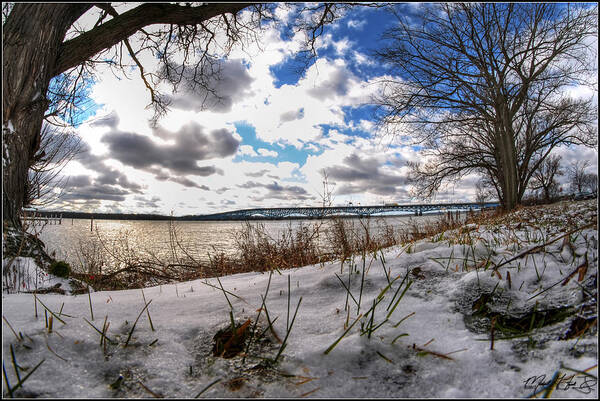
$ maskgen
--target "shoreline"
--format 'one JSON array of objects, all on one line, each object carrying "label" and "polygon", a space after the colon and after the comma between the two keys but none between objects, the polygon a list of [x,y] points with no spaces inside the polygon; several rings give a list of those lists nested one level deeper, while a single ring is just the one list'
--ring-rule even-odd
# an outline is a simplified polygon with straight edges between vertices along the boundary
[{"label": "shoreline", "polygon": [[[14,331],[3,325],[3,352],[8,356],[13,348],[18,365],[32,368],[45,360],[14,395],[22,397],[148,397],[154,395],[189,398],[201,394],[208,397],[376,397],[395,398],[526,397],[537,392],[570,397],[596,398],[598,386],[584,372],[597,377],[597,289],[593,282],[597,275],[598,255],[597,206],[594,200],[521,209],[481,224],[467,224],[402,246],[398,245],[370,254],[352,256],[345,264],[335,261],[272,272],[250,272],[122,291],[100,291],[74,296],[40,293],[37,304],[32,294],[3,294],[3,315]],[[246,342],[242,352],[227,359],[215,353],[216,341],[233,324]],[[55,314],[52,330],[45,326],[44,308]],[[564,382],[541,385],[540,376],[565,378]],[[4,361],[11,386],[17,382],[9,359]],[[576,229],[594,223],[595,227]]]}]

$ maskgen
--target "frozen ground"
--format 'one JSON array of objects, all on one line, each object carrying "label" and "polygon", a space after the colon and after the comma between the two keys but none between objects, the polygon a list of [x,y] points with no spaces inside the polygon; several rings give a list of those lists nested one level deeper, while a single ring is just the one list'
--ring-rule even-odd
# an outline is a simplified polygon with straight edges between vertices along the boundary
[{"label": "frozen ground", "polygon": [[[471,225],[405,246],[386,249],[379,253],[355,256],[352,261],[331,263],[272,273],[246,273],[207,280],[200,280],[136,290],[94,292],[82,295],[37,294],[37,302],[31,293],[3,294],[3,366],[14,395],[20,397],[212,397],[382,397],[401,398],[424,397],[524,397],[536,392],[554,397],[597,398],[597,291],[598,241],[596,200],[525,209],[485,225]],[[42,275],[35,284],[38,288],[68,283]],[[232,316],[238,326],[233,340],[223,334],[231,325]],[[13,265],[32,268],[27,258]],[[30,288],[36,275],[30,270],[29,276],[26,288]],[[45,326],[52,314],[52,331]],[[10,395],[3,380],[3,396]]]}]

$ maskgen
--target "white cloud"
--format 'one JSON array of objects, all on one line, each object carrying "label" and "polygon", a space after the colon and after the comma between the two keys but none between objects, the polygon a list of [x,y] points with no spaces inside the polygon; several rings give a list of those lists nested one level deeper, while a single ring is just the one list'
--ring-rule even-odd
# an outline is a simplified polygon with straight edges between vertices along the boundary
[{"label": "white cloud", "polygon": [[349,28],[353,28],[358,30],[362,30],[366,24],[367,21],[365,20],[355,20],[353,19],[348,21],[347,25]]},{"label": "white cloud", "polygon": [[253,156],[257,156],[257,154],[252,146],[248,145],[242,145],[239,147],[238,154],[243,155]]},{"label": "white cloud", "polygon": [[[272,144],[292,145],[305,151],[322,152],[318,155],[309,154],[305,165],[276,159],[281,155],[265,146],[257,149],[243,142],[235,155],[211,161],[215,168],[224,173],[204,177],[194,176],[193,181],[199,188],[186,187],[175,182],[157,180],[154,175],[128,167],[114,165],[130,177],[147,185],[145,194],[159,197],[148,208],[160,205],[162,213],[190,214],[216,212],[226,207],[231,210],[255,206],[279,206],[283,200],[265,198],[275,190],[289,191],[317,197],[322,191],[322,180],[319,169],[340,165],[343,159],[357,152],[382,164],[389,159],[414,159],[414,153],[407,149],[384,149],[372,138],[359,138],[343,134],[341,130],[360,129],[371,133],[374,124],[367,120],[346,124],[344,107],[355,107],[367,102],[377,86],[353,74],[346,64],[352,61],[367,65],[370,61],[363,54],[352,54],[347,60],[320,58],[300,76],[295,84],[284,84],[277,89],[271,67],[287,61],[300,47],[305,35],[298,33],[290,40],[282,40],[274,24],[260,34],[260,43],[233,49],[229,60],[238,60],[232,69],[244,74],[247,78],[234,84],[226,94],[234,94],[243,88],[243,97],[231,96],[231,102],[219,112],[172,109],[159,123],[170,132],[177,132],[192,122],[202,125],[209,132],[226,128],[239,142],[243,138],[235,130],[234,122],[243,121],[255,128],[257,139]],[[135,70],[131,75],[132,80],[118,79],[101,66],[99,71],[102,78],[92,89],[94,102],[105,105],[101,111],[106,115],[115,110],[119,116],[118,130],[152,136],[153,132],[147,123],[153,113],[147,106],[150,100],[150,95]],[[106,154],[107,148],[100,138],[109,131],[107,127],[85,124],[79,129],[97,154]],[[326,34],[319,43],[320,49],[332,47],[339,56],[350,54],[354,45],[348,38],[336,39]],[[274,163],[248,161],[232,162],[237,155],[274,157]],[[406,174],[401,166],[379,168],[384,175]],[[381,195],[366,193],[360,196],[363,202],[379,203]],[[122,208],[132,207],[141,212],[141,205],[133,200],[121,203]],[[277,14],[286,18],[290,16],[290,9],[282,5],[277,8]],[[328,136],[323,134],[323,124],[338,128],[329,130]],[[240,187],[251,181],[257,185],[251,189]],[[211,191],[202,191],[199,187],[208,187]],[[357,23],[354,28],[359,29],[363,26]],[[393,156],[397,151],[403,156]],[[156,61],[148,60],[150,66]]]},{"label": "white cloud", "polygon": [[375,61],[367,57],[367,56],[360,52],[357,51],[353,53],[353,57],[356,63],[369,66],[373,66],[376,64]]},{"label": "white cloud", "polygon": [[261,155],[264,156],[277,157],[278,155],[278,153],[276,151],[270,150],[264,148],[260,148],[256,151]]}]

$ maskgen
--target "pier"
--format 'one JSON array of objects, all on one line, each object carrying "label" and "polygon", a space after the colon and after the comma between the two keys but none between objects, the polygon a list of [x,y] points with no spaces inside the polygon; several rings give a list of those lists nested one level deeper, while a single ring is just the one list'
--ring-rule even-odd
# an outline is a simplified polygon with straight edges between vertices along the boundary
[{"label": "pier", "polygon": [[24,224],[38,225],[57,224],[62,224],[62,213],[46,216],[42,216],[37,210],[27,209],[23,209],[21,217]]}]

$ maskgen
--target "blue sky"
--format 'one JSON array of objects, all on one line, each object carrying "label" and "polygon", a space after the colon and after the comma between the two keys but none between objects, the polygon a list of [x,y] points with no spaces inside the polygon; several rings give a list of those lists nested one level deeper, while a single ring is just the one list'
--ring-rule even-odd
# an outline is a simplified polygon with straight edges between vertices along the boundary
[{"label": "blue sky", "polygon": [[[374,205],[386,202],[408,203],[417,200],[406,182],[408,171],[405,162],[420,160],[416,150],[394,138],[377,133],[371,97],[378,91],[378,80],[390,73],[369,54],[381,44],[381,33],[394,24],[394,17],[384,10],[358,7],[326,29],[317,44],[318,56],[301,75],[296,70],[295,53],[303,37],[291,35],[276,25],[269,25],[261,35],[260,47],[253,43],[243,49],[234,49],[224,63],[224,77],[215,86],[225,102],[199,106],[202,95],[182,91],[170,93],[172,104],[169,112],[154,129],[149,123],[153,111],[146,107],[151,98],[135,69],[126,76],[114,74],[101,64],[95,80],[89,89],[89,108],[76,128],[84,143],[84,152],[62,171],[70,179],[62,198],[49,208],[96,212],[153,213],[182,215],[211,213],[252,207],[315,206],[323,203],[323,171],[327,172],[334,204],[343,205],[349,202]],[[461,183],[443,189],[435,199],[440,202],[473,200],[476,176],[467,176]],[[95,21],[97,10],[93,10],[77,22],[83,27]],[[149,69],[156,64],[152,57],[141,53],[140,57]],[[403,13],[410,13],[418,4],[403,4]],[[589,159],[597,159],[593,150],[583,150]],[[287,11],[281,10],[280,17],[286,19]]]}]

